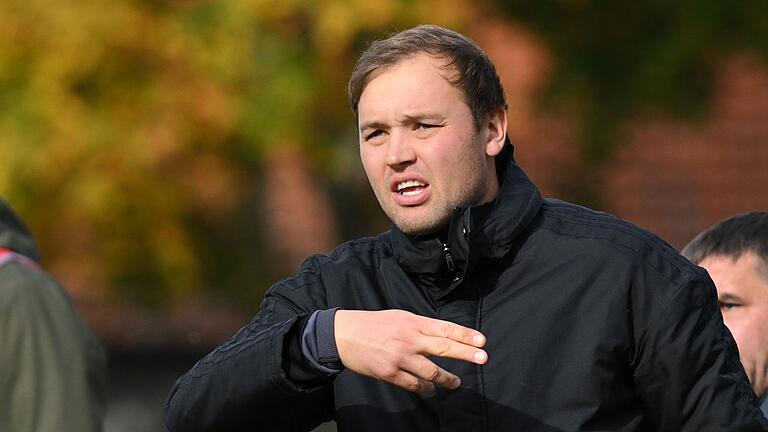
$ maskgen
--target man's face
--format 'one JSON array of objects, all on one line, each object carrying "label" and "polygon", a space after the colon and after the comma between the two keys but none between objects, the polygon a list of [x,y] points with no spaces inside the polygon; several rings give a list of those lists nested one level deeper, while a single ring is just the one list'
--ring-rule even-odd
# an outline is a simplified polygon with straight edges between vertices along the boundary
[{"label": "man's face", "polygon": [[434,232],[446,225],[455,207],[478,204],[493,199],[499,190],[493,158],[501,149],[506,131],[506,118],[503,110],[477,132],[471,112],[461,91],[445,79],[452,72],[443,68],[444,61],[427,55],[418,55],[375,73],[361,95],[358,107],[359,138],[361,159],[374,192],[382,208],[391,220],[405,233],[414,235]]},{"label": "man's face", "polygon": [[718,299],[725,323],[733,335],[737,343],[742,363],[748,375],[753,388],[759,397],[768,390],[768,267],[753,251],[741,255],[738,261],[726,256],[709,256],[698,264],[707,270],[715,283],[718,293]]}]

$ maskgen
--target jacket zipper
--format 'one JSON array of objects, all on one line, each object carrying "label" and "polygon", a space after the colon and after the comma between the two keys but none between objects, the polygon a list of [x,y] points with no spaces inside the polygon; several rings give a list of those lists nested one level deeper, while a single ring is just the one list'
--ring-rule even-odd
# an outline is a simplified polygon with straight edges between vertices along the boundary
[{"label": "jacket zipper", "polygon": [[450,273],[453,273],[455,270],[455,264],[452,255],[448,246],[446,241],[446,243],[443,243],[443,250],[445,262]]}]

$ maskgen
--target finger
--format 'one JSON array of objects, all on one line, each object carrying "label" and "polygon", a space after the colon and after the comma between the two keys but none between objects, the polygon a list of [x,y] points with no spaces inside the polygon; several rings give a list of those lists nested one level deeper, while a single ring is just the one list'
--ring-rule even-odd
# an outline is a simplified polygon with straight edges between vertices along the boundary
[{"label": "finger", "polygon": [[459,377],[443,369],[423,356],[413,357],[407,364],[403,365],[403,370],[409,373],[419,379],[428,382],[450,389],[455,389],[461,386],[461,381]]},{"label": "finger", "polygon": [[461,360],[477,364],[484,364],[488,359],[488,354],[482,349],[446,338],[440,337],[427,337],[423,339],[424,346],[419,347],[419,352],[426,355],[430,355]]},{"label": "finger", "polygon": [[432,382],[418,378],[412,374],[404,371],[399,371],[394,377],[392,383],[393,384],[406,390],[415,393],[429,393],[434,392],[435,386]]},{"label": "finger", "polygon": [[434,336],[446,338],[469,345],[480,347],[484,346],[486,342],[486,337],[479,331],[447,321],[420,317],[424,319],[420,322],[419,330],[424,334],[430,336]]}]

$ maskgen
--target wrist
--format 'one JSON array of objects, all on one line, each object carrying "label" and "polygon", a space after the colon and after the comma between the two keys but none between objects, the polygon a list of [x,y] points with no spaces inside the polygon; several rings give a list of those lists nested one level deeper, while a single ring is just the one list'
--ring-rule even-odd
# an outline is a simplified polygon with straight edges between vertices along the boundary
[{"label": "wrist", "polygon": [[344,368],[339,358],[335,337],[334,320],[338,308],[323,310],[316,311],[309,317],[301,336],[301,349],[304,356],[310,367],[319,374],[325,376],[331,376],[337,374]]}]

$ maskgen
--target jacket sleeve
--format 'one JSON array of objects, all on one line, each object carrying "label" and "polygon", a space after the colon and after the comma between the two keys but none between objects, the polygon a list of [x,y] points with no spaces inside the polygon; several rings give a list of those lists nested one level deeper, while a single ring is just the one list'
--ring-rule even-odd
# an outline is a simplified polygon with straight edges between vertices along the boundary
[{"label": "jacket sleeve", "polygon": [[4,385],[0,401],[0,430],[52,432],[64,430],[92,432],[101,431],[104,403],[106,357],[102,346],[77,316],[67,295],[62,288],[42,272],[11,264],[0,271],[0,336],[0,380]]},{"label": "jacket sleeve", "polygon": [[300,349],[300,336],[307,318],[313,311],[326,308],[325,292],[317,272],[318,259],[310,259],[296,277],[278,283],[269,290],[258,312],[248,325],[242,328],[230,339],[202,359],[175,383],[168,397],[165,408],[165,422],[169,431],[177,432],[244,430],[257,427],[267,430],[308,431],[333,417],[332,377],[312,373]]},{"label": "jacket sleeve", "polygon": [[635,377],[639,395],[646,407],[647,418],[654,431],[768,431],[768,423],[760,412],[757,401],[740,362],[735,342],[723,323],[713,283],[706,275],[699,275],[678,287],[669,298],[660,303],[651,318],[644,336],[638,341]]}]

